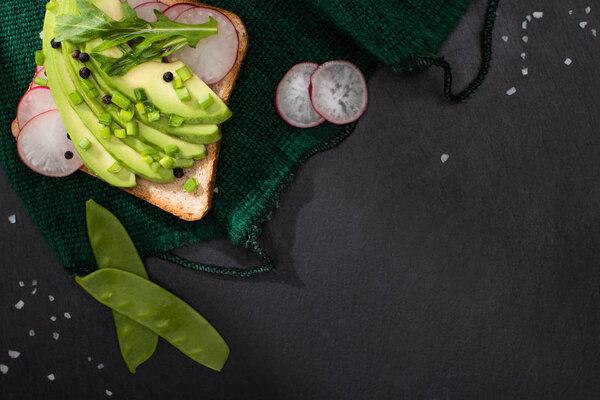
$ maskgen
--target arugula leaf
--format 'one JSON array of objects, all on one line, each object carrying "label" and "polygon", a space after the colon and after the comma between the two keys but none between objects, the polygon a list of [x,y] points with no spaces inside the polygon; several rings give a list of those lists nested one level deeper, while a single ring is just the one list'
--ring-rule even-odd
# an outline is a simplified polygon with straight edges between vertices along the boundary
[{"label": "arugula leaf", "polygon": [[[217,22],[214,18],[210,17],[207,23],[195,25],[189,25],[176,22],[170,20],[157,10],[153,10],[159,21],[153,23],[149,23],[138,18],[134,11],[127,2],[122,2],[123,20],[117,21],[112,19],[98,8],[87,0],[77,0],[77,7],[80,15],[72,14],[61,15],[56,18],[55,41],[68,41],[77,44],[100,38],[104,41],[94,48],[92,55],[102,64],[102,69],[110,75],[122,75],[132,68],[144,62],[168,55],[187,44],[195,48],[199,40],[218,33]],[[134,44],[135,48],[124,53],[123,57],[111,59],[98,53],[107,49],[127,43]]]}]

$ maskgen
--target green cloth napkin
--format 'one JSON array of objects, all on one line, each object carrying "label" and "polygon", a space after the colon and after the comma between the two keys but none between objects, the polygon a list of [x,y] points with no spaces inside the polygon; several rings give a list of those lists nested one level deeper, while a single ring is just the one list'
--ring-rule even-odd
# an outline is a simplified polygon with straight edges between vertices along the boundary
[{"label": "green cloth napkin", "polygon": [[[14,189],[25,204],[41,232],[55,251],[67,274],[83,274],[96,268],[85,227],[85,201],[92,198],[113,212],[124,224],[142,256],[158,256],[195,269],[223,274],[248,276],[269,270],[272,265],[257,243],[262,224],[276,207],[279,195],[300,165],[312,155],[337,145],[352,131],[353,126],[340,127],[327,123],[315,128],[301,130],[286,125],[277,115],[273,105],[273,97],[278,82],[290,67],[301,61],[325,62],[336,58],[354,62],[369,79],[378,64],[404,65],[421,56],[434,56],[467,8],[472,0],[294,0],[282,2],[250,0],[215,0],[210,4],[235,12],[245,22],[250,38],[250,45],[230,102],[233,117],[225,123],[216,184],[219,189],[208,215],[201,221],[185,222],[119,189],[114,188],[81,172],[60,179],[44,177],[30,170],[19,160],[10,128],[20,98],[31,81],[34,71],[34,51],[41,48],[40,32],[43,24],[45,2],[40,0],[0,1],[0,59],[2,67],[1,79],[0,140],[1,161]],[[262,255],[265,261],[260,267],[250,270],[225,269],[188,262],[170,254],[170,250],[197,242],[225,237]]]}]

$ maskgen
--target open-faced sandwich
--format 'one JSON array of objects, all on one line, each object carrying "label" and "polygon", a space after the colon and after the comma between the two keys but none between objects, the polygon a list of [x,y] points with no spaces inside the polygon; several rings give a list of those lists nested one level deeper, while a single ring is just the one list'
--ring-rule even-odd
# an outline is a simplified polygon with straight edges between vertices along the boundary
[{"label": "open-faced sandwich", "polygon": [[28,91],[21,100],[12,130],[17,140],[19,155],[28,166],[38,172],[55,177],[66,176],[80,169],[114,186],[119,187],[185,220],[198,220],[208,212],[212,199],[222,125],[232,114],[227,105],[248,44],[247,34],[241,19],[231,12],[188,1],[142,2],[138,0],[49,0],[42,35],[43,49],[36,54],[37,71]]}]

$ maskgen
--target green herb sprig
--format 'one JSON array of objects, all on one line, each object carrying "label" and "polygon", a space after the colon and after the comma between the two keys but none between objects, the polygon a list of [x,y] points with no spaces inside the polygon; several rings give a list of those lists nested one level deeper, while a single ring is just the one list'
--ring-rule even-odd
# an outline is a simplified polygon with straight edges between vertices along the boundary
[{"label": "green herb sprig", "polygon": [[[151,23],[138,18],[135,12],[126,1],[122,3],[123,19],[118,21],[111,18],[87,0],[77,0],[78,14],[71,14],[61,15],[56,18],[56,41],[68,41],[77,44],[100,38],[104,41],[94,48],[92,56],[99,61],[103,70],[110,76],[118,76],[123,75],[132,68],[144,62],[166,56],[186,45],[196,47],[199,40],[218,33],[217,22],[214,18],[210,17],[207,23],[195,25],[189,25],[176,22],[170,20],[157,10],[153,10],[159,21]],[[98,53],[116,46],[123,50],[123,55],[118,58],[107,57]]]}]

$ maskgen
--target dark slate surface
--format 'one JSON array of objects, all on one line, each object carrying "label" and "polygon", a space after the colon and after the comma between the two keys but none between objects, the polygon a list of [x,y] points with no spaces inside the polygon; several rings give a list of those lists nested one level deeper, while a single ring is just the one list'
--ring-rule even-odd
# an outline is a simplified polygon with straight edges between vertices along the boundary
[{"label": "dark slate surface", "polygon": [[[131,376],[120,358],[109,311],[90,298],[67,277],[9,185],[5,175],[0,172],[0,253],[2,277],[0,281],[0,363],[10,367],[6,375],[0,374],[0,399],[102,399],[110,389],[115,399],[556,399],[600,399],[600,106],[600,40],[590,30],[600,27],[600,6],[584,1],[539,0],[526,2],[502,2],[495,35],[494,68],[480,92],[465,105],[451,105],[441,99],[441,74],[437,69],[417,74],[396,74],[383,67],[370,82],[371,105],[355,133],[337,149],[309,160],[281,199],[281,207],[266,228],[265,240],[280,262],[277,273],[251,280],[218,279],[154,260],[147,261],[151,278],[185,299],[216,325],[232,348],[231,358],[221,375],[198,366],[163,341],[152,359]],[[442,52],[453,64],[462,83],[477,70],[476,42],[486,0],[478,0]],[[256,260],[223,240],[182,250],[181,254],[212,262],[248,264]],[[545,13],[523,32],[521,22],[536,9]],[[9,348],[23,353],[16,360],[8,357]],[[38,280],[38,292],[31,296],[31,280]],[[13,307],[20,298],[26,302],[22,311]],[[11,225],[6,218],[14,212],[18,223]],[[504,93],[513,86],[518,90],[512,97]],[[446,164],[439,161],[442,153],[450,156]],[[522,67],[529,67],[529,76],[521,76]],[[584,30],[578,26],[580,20],[589,22]],[[562,63],[568,57],[574,61],[570,67]],[[51,383],[46,376],[52,372],[57,378]],[[61,333],[55,342],[52,331]]]}]

